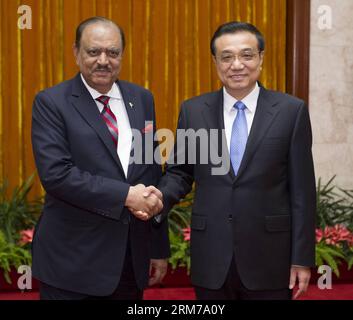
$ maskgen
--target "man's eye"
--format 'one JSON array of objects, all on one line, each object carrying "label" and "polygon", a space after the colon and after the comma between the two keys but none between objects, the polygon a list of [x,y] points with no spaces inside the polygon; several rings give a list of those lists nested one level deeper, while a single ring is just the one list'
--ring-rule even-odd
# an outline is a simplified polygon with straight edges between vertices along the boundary
[{"label": "man's eye", "polygon": [[118,51],[108,51],[109,56],[113,58],[117,58],[119,56],[120,52]]},{"label": "man's eye", "polygon": [[88,53],[90,56],[96,56],[98,53],[98,51],[96,50],[89,50]]},{"label": "man's eye", "polygon": [[253,58],[253,54],[242,54],[241,57],[247,60],[249,60]]},{"label": "man's eye", "polygon": [[228,56],[222,56],[221,59],[222,61],[227,62],[231,61],[233,57],[230,55]]}]

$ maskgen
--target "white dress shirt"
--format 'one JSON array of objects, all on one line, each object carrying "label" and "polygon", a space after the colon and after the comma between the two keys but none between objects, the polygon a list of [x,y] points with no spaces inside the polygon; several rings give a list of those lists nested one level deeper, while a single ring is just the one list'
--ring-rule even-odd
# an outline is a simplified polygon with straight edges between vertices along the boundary
[{"label": "white dress shirt", "polygon": [[[233,107],[238,100],[231,96],[223,86],[223,99],[224,103],[223,107],[225,132],[228,150],[230,153],[230,143],[233,123],[236,117],[237,113],[237,109]],[[259,98],[260,89],[257,83],[254,88],[246,97],[241,100],[246,107],[245,112],[246,119],[247,123],[248,135],[250,132],[257,106],[258,96]]]},{"label": "white dress shirt", "polygon": [[[122,96],[118,86],[115,82],[109,92],[103,95],[110,96],[109,105],[111,110],[115,116],[117,120],[117,124],[119,133],[118,142],[117,153],[123,168],[126,177],[127,177],[130,155],[132,143],[132,133],[130,124],[128,116]],[[101,113],[104,107],[102,103],[99,102],[95,99],[101,96],[102,94],[96,90],[89,86],[81,74],[81,78],[85,86],[95,101],[100,113]]]}]

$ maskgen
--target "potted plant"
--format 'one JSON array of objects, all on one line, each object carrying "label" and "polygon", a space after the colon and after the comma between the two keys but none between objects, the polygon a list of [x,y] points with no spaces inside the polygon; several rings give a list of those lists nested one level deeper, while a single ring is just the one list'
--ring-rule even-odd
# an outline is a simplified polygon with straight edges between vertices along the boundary
[{"label": "potted plant", "polygon": [[334,280],[353,281],[353,272],[347,272],[352,269],[353,261],[353,190],[348,190],[337,187],[333,185],[334,176],[323,186],[320,178],[318,182],[317,193],[317,212],[316,221],[317,225],[316,234],[316,265],[319,266],[325,264],[330,266],[335,275]]},{"label": "potted plant", "polygon": [[18,278],[17,270],[20,265],[31,265],[31,261],[30,244],[34,225],[41,210],[42,206],[42,202],[38,199],[31,201],[27,198],[32,187],[34,178],[34,173],[21,185],[15,188],[10,195],[8,191],[8,184],[5,180],[0,186],[0,273],[3,277],[0,281],[0,289],[4,289],[6,283],[16,285],[13,280]]},{"label": "potted plant", "polygon": [[168,261],[169,263],[168,272],[162,283],[167,286],[190,286],[191,284],[189,276],[190,268],[190,227],[192,204],[194,194],[192,191],[178,204],[173,207],[168,216],[169,228],[169,237],[171,249],[171,256]]},{"label": "potted plant", "polygon": [[13,243],[9,243],[5,238],[4,233],[0,230],[0,268],[2,271],[3,277],[4,278],[0,277],[0,290],[6,290],[16,288],[17,280],[18,276],[17,271],[18,267],[22,265],[31,265],[31,256],[30,252],[27,248]]}]

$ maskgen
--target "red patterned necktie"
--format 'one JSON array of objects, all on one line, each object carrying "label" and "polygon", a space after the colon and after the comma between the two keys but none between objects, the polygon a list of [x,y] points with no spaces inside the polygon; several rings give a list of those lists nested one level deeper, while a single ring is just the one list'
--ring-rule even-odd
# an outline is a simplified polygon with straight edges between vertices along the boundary
[{"label": "red patterned necktie", "polygon": [[107,126],[114,142],[115,146],[117,146],[118,142],[118,131],[117,120],[115,116],[111,110],[109,104],[109,99],[111,99],[107,96],[103,95],[95,99],[104,105],[103,109],[101,113],[101,115]]}]

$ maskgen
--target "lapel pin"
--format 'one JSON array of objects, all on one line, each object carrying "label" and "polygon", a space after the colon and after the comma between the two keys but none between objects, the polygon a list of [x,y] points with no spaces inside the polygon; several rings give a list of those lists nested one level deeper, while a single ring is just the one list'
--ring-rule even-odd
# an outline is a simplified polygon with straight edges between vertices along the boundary
[{"label": "lapel pin", "polygon": [[134,106],[132,102],[129,102],[130,108],[134,108],[132,107]]}]

